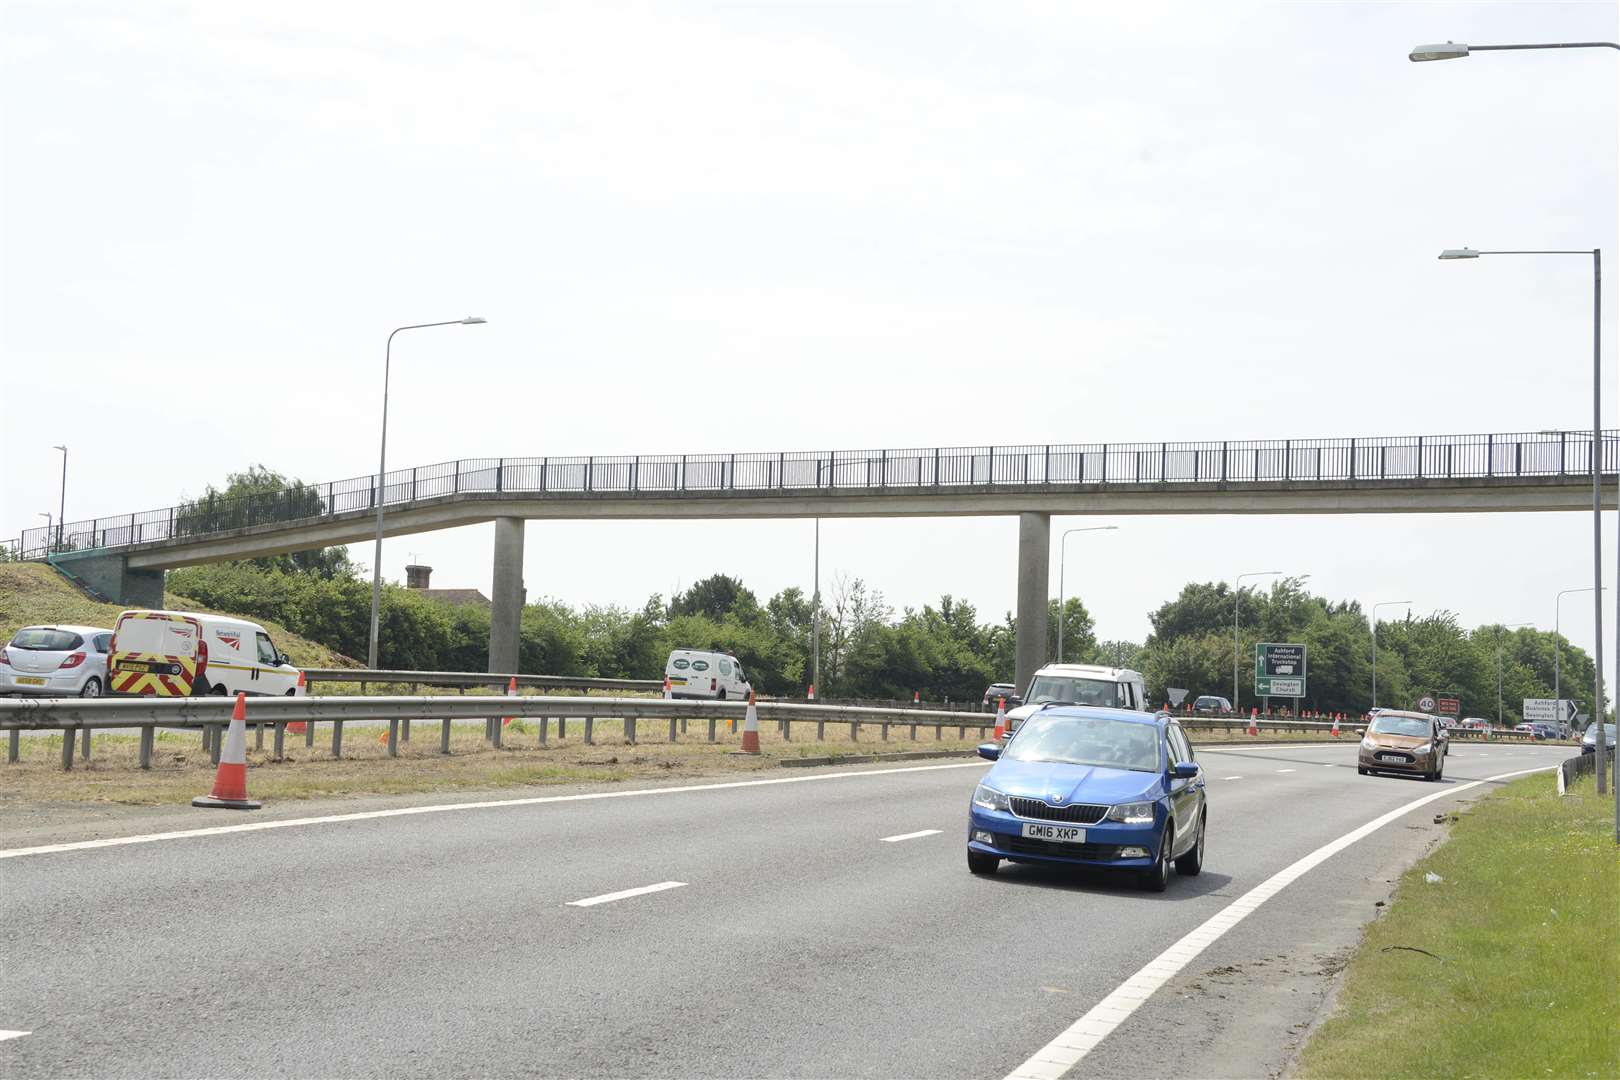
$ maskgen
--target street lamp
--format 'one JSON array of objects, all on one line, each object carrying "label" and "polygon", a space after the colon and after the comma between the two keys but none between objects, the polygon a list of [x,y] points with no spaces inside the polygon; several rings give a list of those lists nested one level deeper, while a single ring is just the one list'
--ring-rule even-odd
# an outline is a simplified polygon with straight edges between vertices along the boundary
[{"label": "street lamp", "polygon": [[810,697],[814,698],[815,687],[819,684],[819,641],[820,619],[819,568],[819,550],[820,520],[818,516],[814,521],[814,562],[812,628],[812,671],[810,683]]},{"label": "street lamp", "polygon": [[1066,541],[1070,534],[1094,531],[1116,531],[1118,526],[1103,526],[1099,527],[1083,527],[1066,530],[1060,538],[1060,583],[1058,613],[1057,644],[1057,663],[1064,663],[1063,639],[1064,635],[1064,578],[1066,562]]},{"label": "street lamp", "polygon": [[1501,640],[1503,630],[1520,628],[1534,625],[1533,621],[1513,624],[1498,625],[1496,629],[1496,643],[1498,678],[1498,728],[1503,728],[1503,674]]},{"label": "street lamp", "polygon": [[1471,45],[1460,43],[1447,42],[1442,44],[1417,45],[1409,52],[1409,61],[1422,62],[1466,58],[1474,52],[1586,48],[1603,48],[1620,49],[1620,44],[1605,42],[1585,42],[1495,45]]},{"label": "street lamp", "polygon": [[[1604,48],[1620,50],[1620,43],[1594,41],[1590,42],[1540,43],[1473,46],[1450,42],[1440,45],[1417,46],[1409,54],[1409,59],[1416,62],[1461,58],[1469,56],[1472,52]],[[1596,790],[1601,794],[1604,790],[1606,773],[1604,758],[1607,749],[1602,737],[1596,739],[1595,754]],[[1616,768],[1615,783],[1615,840],[1620,845],[1620,767]],[[1593,715],[1598,723],[1602,723],[1603,705],[1601,690],[1601,656],[1596,677],[1598,692]],[[1616,685],[1620,687],[1620,649],[1616,649]],[[1595,432],[1593,454],[1598,455],[1601,445]],[[1620,616],[1620,592],[1617,592],[1617,616]],[[1594,464],[1594,483],[1599,469]],[[1599,404],[1594,397],[1594,414]],[[1594,598],[1594,603],[1600,603],[1600,594]],[[1600,654],[1601,637],[1596,643]],[[1597,253],[1593,252],[1595,265]]]},{"label": "street lamp", "polygon": [[57,550],[61,552],[63,545],[63,538],[62,531],[65,525],[65,486],[67,471],[68,449],[66,445],[52,447],[59,450],[63,453],[59,508],[56,520],[57,538]]},{"label": "street lamp", "polygon": [[[1562,590],[1555,595],[1555,701],[1561,701],[1561,673],[1560,669],[1561,651],[1561,635],[1560,631],[1561,619],[1561,600],[1564,595],[1594,591],[1594,587],[1587,586]],[[1601,714],[1601,705],[1594,710]]]},{"label": "street lamp", "polygon": [[1377,653],[1377,628],[1378,624],[1377,611],[1380,607],[1391,606],[1410,605],[1410,599],[1401,601],[1379,602],[1372,605],[1371,614],[1372,646],[1372,679],[1371,708],[1377,708],[1377,688],[1376,675]]},{"label": "street lamp", "polygon": [[468,316],[463,319],[401,326],[390,333],[385,348],[385,375],[384,379],[381,445],[377,482],[374,494],[376,505],[376,527],[373,564],[373,584],[371,605],[368,652],[368,666],[376,670],[379,660],[380,582],[385,494],[387,417],[389,378],[391,366],[391,345],[394,336],[401,331],[441,326],[482,324],[487,321],[483,317]]},{"label": "street lamp", "polygon": [[[1603,714],[1602,565],[1602,527],[1601,488],[1604,443],[1601,426],[1601,249],[1583,250],[1522,250],[1480,251],[1466,248],[1444,250],[1438,257],[1443,260],[1474,259],[1484,255],[1591,255],[1594,280],[1593,356],[1592,367],[1592,446],[1590,454],[1593,507],[1594,617],[1594,695],[1593,716],[1600,718]],[[1595,751],[1596,787],[1599,794],[1605,794],[1607,782],[1604,746],[1600,738]]]}]

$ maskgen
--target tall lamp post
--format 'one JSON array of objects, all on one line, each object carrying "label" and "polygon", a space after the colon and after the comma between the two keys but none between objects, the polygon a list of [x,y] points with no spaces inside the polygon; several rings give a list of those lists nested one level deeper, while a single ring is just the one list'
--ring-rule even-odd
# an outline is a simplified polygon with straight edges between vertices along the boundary
[{"label": "tall lamp post", "polygon": [[[1601,249],[1581,250],[1533,250],[1483,251],[1461,248],[1442,251],[1440,260],[1475,259],[1483,255],[1591,255],[1594,287],[1592,386],[1592,444],[1590,455],[1593,508],[1594,653],[1594,695],[1593,716],[1600,721],[1604,711],[1603,679],[1602,590],[1602,524],[1601,491],[1604,441],[1601,426]],[[1607,792],[1607,775],[1603,740],[1598,738],[1595,753],[1596,788],[1599,795]]]},{"label": "tall lamp post", "polygon": [[1064,618],[1066,549],[1066,542],[1070,534],[1094,531],[1116,531],[1118,526],[1101,526],[1099,527],[1083,527],[1066,530],[1060,538],[1060,582],[1058,612],[1057,643],[1057,663],[1064,663],[1064,650],[1063,645],[1065,616]]},{"label": "tall lamp post", "polygon": [[818,516],[815,520],[814,533],[815,539],[814,552],[813,606],[812,619],[812,673],[810,683],[812,699],[814,695],[814,688],[819,684],[819,641],[820,619],[819,570],[819,529],[820,521]]},{"label": "tall lamp post", "polygon": [[63,453],[59,503],[59,509],[56,520],[57,540],[56,548],[59,553],[63,547],[63,529],[65,525],[65,488],[68,458],[68,447],[64,445],[52,447]]},{"label": "tall lamp post", "polygon": [[1561,701],[1561,614],[1561,605],[1562,597],[1568,594],[1574,594],[1594,591],[1594,587],[1589,586],[1566,589],[1559,591],[1555,596],[1555,701]]},{"label": "tall lamp post", "polygon": [[394,336],[401,331],[441,326],[482,324],[487,321],[482,317],[469,316],[462,319],[411,325],[399,327],[390,333],[385,348],[385,375],[384,379],[381,442],[378,476],[374,494],[376,505],[376,524],[373,566],[373,583],[369,630],[368,667],[377,669],[379,658],[380,583],[385,495],[386,447],[389,379],[391,366],[391,345]]},{"label": "tall lamp post", "polygon": [[[1419,62],[1464,58],[1476,52],[1579,49],[1603,49],[1620,50],[1620,43],[1601,41],[1585,42],[1532,43],[1474,46],[1450,42],[1439,45],[1420,45],[1410,51],[1409,60]],[[1597,789],[1601,794],[1605,781],[1604,756],[1606,749],[1603,738],[1596,739],[1595,760]],[[1620,767],[1617,767],[1615,782],[1615,840],[1620,845]],[[1594,707],[1594,719],[1601,724],[1604,713],[1602,697],[1600,692]],[[1616,685],[1620,687],[1620,649],[1616,649]],[[1617,592],[1617,617],[1620,617],[1620,592]],[[1593,602],[1600,602],[1600,592]],[[1593,451],[1595,456],[1599,448],[1595,445]],[[1601,683],[1601,668],[1599,668],[1599,683]],[[1599,737],[1603,729],[1599,727]]]},{"label": "tall lamp post", "polygon": [[1535,625],[1531,622],[1522,622],[1514,624],[1498,625],[1496,629],[1496,645],[1498,676],[1498,728],[1503,727],[1503,671],[1501,642],[1503,630],[1520,628]]},{"label": "tall lamp post", "polygon": [[1378,609],[1384,606],[1393,606],[1410,605],[1410,600],[1379,602],[1372,605],[1371,614],[1372,646],[1372,673],[1371,708],[1377,708],[1377,681],[1376,677],[1377,655],[1377,628],[1378,624],[1377,613]]}]

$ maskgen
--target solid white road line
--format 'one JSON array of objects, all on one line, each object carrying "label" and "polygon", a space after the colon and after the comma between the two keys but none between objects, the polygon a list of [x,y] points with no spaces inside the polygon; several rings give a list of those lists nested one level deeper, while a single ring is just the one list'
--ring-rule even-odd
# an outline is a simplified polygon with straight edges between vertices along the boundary
[{"label": "solid white road line", "polygon": [[569,902],[566,906],[588,907],[652,893],[683,887],[688,883],[673,881],[667,881],[657,884],[634,888]]},{"label": "solid white road line", "polygon": [[0,1030],[0,1041],[4,1041],[21,1037],[31,1034],[27,1031]]},{"label": "solid white road line", "polygon": [[793,784],[987,766],[983,760],[936,765],[904,767],[673,787],[624,790],[570,795],[545,796],[451,804],[437,804],[343,814],[254,822],[242,824],[0,850],[0,859],[54,853],[89,850],[152,842],[366,820],[479,809],[642,797]]},{"label": "solid white road line", "polygon": [[1068,1072],[1154,993],[1207,948],[1279,891],[1335,854],[1387,824],[1428,803],[1488,783],[1556,768],[1556,765],[1507,773],[1439,790],[1386,813],[1306,855],[1238,898],[1145,965],[1062,1033],[1009,1074],[1007,1080],[1055,1080]]},{"label": "solid white road line", "polygon": [[881,842],[896,842],[928,836],[940,834],[942,830],[936,829],[929,829],[881,838]]},{"label": "solid white road line", "polygon": [[1297,771],[1291,767],[1286,769],[1282,769],[1274,770],[1278,773],[1291,773]]}]

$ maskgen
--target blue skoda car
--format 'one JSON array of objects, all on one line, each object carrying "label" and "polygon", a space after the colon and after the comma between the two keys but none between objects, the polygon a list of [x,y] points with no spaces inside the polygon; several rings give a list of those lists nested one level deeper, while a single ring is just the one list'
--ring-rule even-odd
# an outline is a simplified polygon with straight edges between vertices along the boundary
[{"label": "blue skoda car", "polygon": [[1207,814],[1204,778],[1183,728],[1171,717],[1113,708],[1050,705],[1028,718],[1004,747],[992,742],[979,746],[980,755],[996,762],[975,790],[970,807],[967,860],[971,873],[994,874],[1001,860],[1132,869],[1145,889],[1162,892],[1167,886],[1172,862],[1180,874],[1193,876],[1202,869]]}]

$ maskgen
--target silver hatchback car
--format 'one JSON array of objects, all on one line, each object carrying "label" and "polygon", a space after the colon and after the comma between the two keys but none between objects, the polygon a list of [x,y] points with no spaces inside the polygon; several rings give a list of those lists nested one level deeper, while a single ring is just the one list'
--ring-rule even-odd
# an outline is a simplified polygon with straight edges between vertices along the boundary
[{"label": "silver hatchback car", "polygon": [[0,694],[97,697],[105,693],[107,682],[107,656],[113,634],[112,629],[71,625],[25,627],[17,631],[9,643],[0,649]]}]

